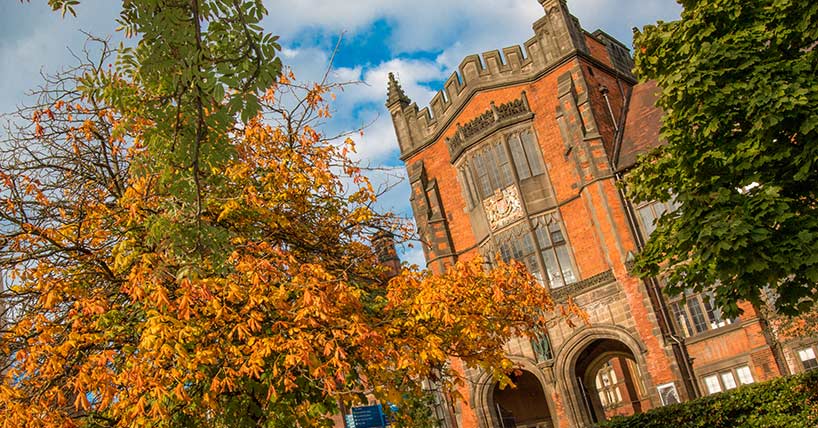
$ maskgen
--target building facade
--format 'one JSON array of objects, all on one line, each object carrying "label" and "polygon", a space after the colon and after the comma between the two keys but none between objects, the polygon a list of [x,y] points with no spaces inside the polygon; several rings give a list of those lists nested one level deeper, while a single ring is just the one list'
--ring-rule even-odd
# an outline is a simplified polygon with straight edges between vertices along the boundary
[{"label": "building facade", "polygon": [[629,273],[630,261],[653,229],[653,220],[672,207],[662,204],[632,205],[616,184],[642,153],[659,144],[660,111],[654,107],[657,86],[638,82],[632,72],[633,63],[628,48],[600,30],[589,34],[569,12],[565,0],[540,0],[545,14],[533,24],[534,35],[526,44],[466,57],[426,108],[420,108],[405,95],[396,79],[390,75],[387,105],[392,118],[412,190],[411,202],[429,269],[440,272],[457,261],[480,255],[522,261],[559,302],[572,298],[589,315],[589,322],[572,328],[556,318],[539,340],[519,339],[507,344],[507,353],[521,370],[514,389],[500,389],[485,373],[468,369],[467,403],[443,402],[438,410],[443,426],[462,428],[517,428],[586,427],[617,414],[625,415],[779,376],[787,371],[783,350],[777,346],[764,322],[748,304],[739,319],[727,319],[700,294],[672,301],[663,296],[659,279],[641,280]]}]

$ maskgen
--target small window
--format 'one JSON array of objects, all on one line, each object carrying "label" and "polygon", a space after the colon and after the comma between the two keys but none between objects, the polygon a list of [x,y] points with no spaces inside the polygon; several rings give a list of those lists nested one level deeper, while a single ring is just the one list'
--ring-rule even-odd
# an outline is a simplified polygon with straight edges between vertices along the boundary
[{"label": "small window", "polygon": [[667,405],[679,403],[681,402],[676,387],[674,383],[670,383],[661,385],[657,388],[658,390],[662,405]]},{"label": "small window", "polygon": [[726,373],[721,373],[721,377],[722,383],[724,386],[725,390],[735,389],[737,386],[734,376],[732,372],[724,372]]},{"label": "small window", "polygon": [[637,208],[637,211],[642,230],[647,238],[656,230],[658,219],[662,217],[665,213],[674,211],[679,207],[675,199],[671,199],[668,203],[654,202],[645,204]]},{"label": "small window", "polygon": [[709,394],[712,394],[737,388],[740,385],[745,385],[754,383],[754,381],[749,366],[742,366],[726,370],[704,377],[704,383]]},{"label": "small window", "polygon": [[611,361],[607,361],[598,372],[595,381],[600,400],[603,406],[607,408],[616,407],[623,399],[618,385],[619,383],[617,376]]},{"label": "small window", "polygon": [[798,355],[801,362],[805,370],[812,370],[818,368],[818,359],[816,359],[816,354],[814,349],[811,347],[798,351]]},{"label": "small window", "polygon": [[705,383],[707,387],[708,393],[711,394],[717,393],[722,391],[722,389],[717,375],[713,375],[711,376],[705,377]]},{"label": "small window", "polygon": [[748,366],[744,366],[736,369],[736,373],[739,379],[739,384],[743,385],[755,383],[749,367]]},{"label": "small window", "polygon": [[676,301],[669,303],[679,330],[686,337],[691,337],[710,330],[718,329],[737,322],[739,318],[725,318],[720,308],[716,307],[712,304],[713,296],[712,292],[701,295],[693,294],[687,295],[685,299]]}]

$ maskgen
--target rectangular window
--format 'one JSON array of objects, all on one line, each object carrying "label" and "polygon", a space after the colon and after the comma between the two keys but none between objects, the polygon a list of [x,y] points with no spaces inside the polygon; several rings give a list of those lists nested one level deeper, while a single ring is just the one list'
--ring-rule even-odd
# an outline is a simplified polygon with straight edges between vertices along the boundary
[{"label": "rectangular window", "polygon": [[696,333],[701,333],[708,330],[706,321],[702,310],[701,303],[699,296],[694,296],[692,297],[688,297],[688,302],[687,306],[690,312],[691,317],[693,321],[694,326]]},{"label": "rectangular window", "polygon": [[505,262],[512,260],[518,261],[524,264],[529,271],[541,285],[543,282],[543,276],[536,255],[536,249],[532,235],[528,232],[521,237],[515,238],[507,236],[503,243],[499,243],[499,248],[501,259]]},{"label": "rectangular window", "polygon": [[755,383],[749,366],[744,366],[736,367],[728,370],[724,370],[717,373],[706,376],[703,380],[709,394],[712,394],[737,388],[740,385],[745,385]]},{"label": "rectangular window", "polygon": [[675,210],[676,206],[672,204],[667,204],[659,202],[653,202],[638,208],[637,210],[644,234],[648,237],[656,230],[656,223],[661,216],[670,210],[671,211]]},{"label": "rectangular window", "polygon": [[557,219],[552,219],[550,223],[546,226],[541,223],[536,226],[535,231],[549,280],[550,286],[553,289],[559,288],[577,281],[571,261],[569,250],[560,224]]},{"label": "rectangular window", "polygon": [[813,348],[806,348],[799,351],[798,352],[799,357],[805,370],[812,370],[818,368],[818,359],[816,359],[816,354]]},{"label": "rectangular window", "polygon": [[531,177],[531,173],[522,144],[518,133],[510,136],[508,141],[516,169],[520,180],[523,180]]},{"label": "rectangular window", "polygon": [[753,384],[754,380],[749,367],[747,366],[743,366],[736,369],[736,373],[738,377],[740,385]]},{"label": "rectangular window", "polygon": [[709,394],[717,393],[722,391],[720,383],[717,375],[712,375],[704,378],[704,380]]},{"label": "rectangular window", "polygon": [[682,401],[679,398],[678,393],[676,389],[675,384],[669,383],[670,384],[659,385],[658,390],[662,405],[667,405],[679,403]]},{"label": "rectangular window", "polygon": [[721,373],[721,377],[722,383],[724,386],[725,390],[735,389],[737,387],[735,379],[732,372],[724,372],[726,373]]},{"label": "rectangular window", "polygon": [[671,305],[675,318],[678,324],[679,328],[685,337],[689,337],[695,334],[692,328],[692,323],[689,318],[687,312],[681,302],[673,302]]},{"label": "rectangular window", "polygon": [[493,195],[496,190],[500,190],[510,186],[513,182],[513,175],[510,162],[504,145],[499,143],[492,145],[473,155],[470,161],[472,173],[475,178],[481,199],[487,198]]},{"label": "rectangular window", "polygon": [[527,130],[520,133],[512,134],[508,139],[509,146],[520,181],[522,180],[545,173],[545,169],[541,153],[531,131]]},{"label": "rectangular window", "polygon": [[531,176],[537,176],[543,174],[545,170],[543,159],[532,132],[527,130],[521,134],[523,145],[531,172]]},{"label": "rectangular window", "polygon": [[498,175],[497,189],[502,189],[510,186],[513,182],[513,175],[507,153],[503,144],[496,144],[494,147],[495,158],[497,163]]},{"label": "rectangular window", "polygon": [[723,316],[722,311],[711,303],[713,298],[712,292],[701,295],[689,293],[684,301],[670,302],[674,320],[677,324],[679,331],[686,337],[690,337],[710,330],[714,330],[737,322],[738,318],[730,319]]}]

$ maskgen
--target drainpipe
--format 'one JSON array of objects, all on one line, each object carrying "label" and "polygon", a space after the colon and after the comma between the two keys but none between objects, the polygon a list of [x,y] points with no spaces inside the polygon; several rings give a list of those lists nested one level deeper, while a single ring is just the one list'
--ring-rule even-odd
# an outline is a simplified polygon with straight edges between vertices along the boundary
[{"label": "drainpipe", "polygon": [[[662,294],[658,281],[654,278],[648,278],[645,282],[647,290],[652,293],[658,307],[658,312],[661,318],[665,336],[672,341],[671,346],[675,357],[680,366],[684,385],[690,399],[699,397],[700,393],[690,358],[683,340],[678,337],[675,331],[668,308]],[[619,121],[616,120],[608,95],[608,88],[601,85],[600,90],[605,100],[615,132],[614,141],[614,152],[611,158],[611,164],[616,182],[622,182],[623,178],[617,166],[622,144],[624,124],[629,107],[632,90],[626,96],[617,72],[616,82],[623,98],[623,106]],[[644,248],[645,240],[639,228],[634,209],[621,186],[617,186],[620,199],[624,207],[628,225],[637,245],[639,252]]]}]

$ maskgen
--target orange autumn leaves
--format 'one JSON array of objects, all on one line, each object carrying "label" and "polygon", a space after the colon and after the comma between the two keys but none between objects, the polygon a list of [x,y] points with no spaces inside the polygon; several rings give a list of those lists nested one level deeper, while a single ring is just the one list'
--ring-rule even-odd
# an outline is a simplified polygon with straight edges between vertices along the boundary
[{"label": "orange autumn leaves", "polygon": [[[262,113],[246,122],[215,120],[221,105],[208,106],[202,119],[209,128],[198,149],[205,160],[197,170],[182,162],[172,143],[178,135],[182,147],[186,126],[196,125],[189,111],[178,134],[162,133],[160,108],[136,103],[127,109],[107,107],[91,94],[83,97],[84,107],[53,104],[41,107],[36,122],[31,145],[57,145],[51,162],[35,163],[39,177],[62,173],[79,178],[78,185],[64,188],[61,180],[39,181],[3,164],[3,197],[2,268],[10,273],[10,292],[22,297],[0,336],[0,355],[6,363],[0,374],[0,427],[230,427],[234,426],[301,427],[325,425],[340,401],[352,404],[369,396],[398,403],[424,394],[422,382],[430,381],[453,393],[465,381],[449,362],[453,357],[500,378],[513,367],[502,348],[512,337],[533,335],[557,309],[547,293],[519,264],[501,264],[488,271],[480,258],[456,264],[444,276],[406,269],[388,282],[367,239],[378,230],[404,232],[399,221],[372,208],[378,196],[358,165],[347,156],[353,143],[331,144],[311,123],[327,114],[327,86],[300,86],[285,79],[261,97]],[[283,103],[280,91],[303,91],[304,103],[294,108]],[[61,117],[80,126],[54,127]],[[76,163],[58,164],[62,156],[75,156]],[[85,165],[99,165],[99,173],[87,173]],[[132,99],[149,98],[137,91]],[[26,217],[39,212],[36,223]],[[570,306],[562,316],[575,314]]]}]

